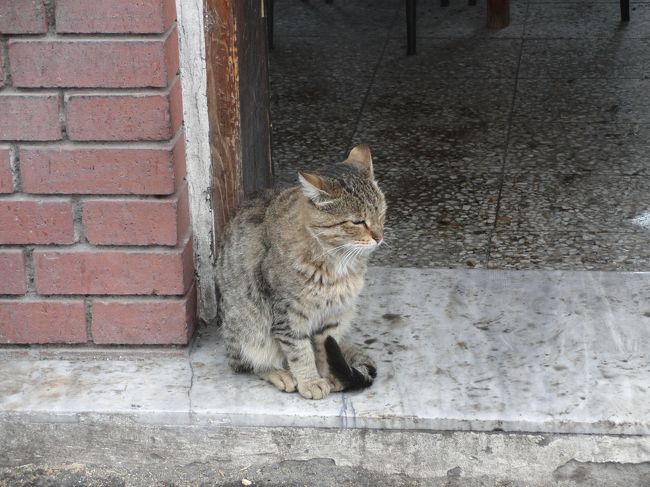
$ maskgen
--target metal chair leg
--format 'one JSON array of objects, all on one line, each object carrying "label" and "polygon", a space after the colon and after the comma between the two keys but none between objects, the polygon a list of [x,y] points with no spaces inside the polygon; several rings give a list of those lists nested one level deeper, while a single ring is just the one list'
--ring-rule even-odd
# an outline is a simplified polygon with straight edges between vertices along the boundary
[{"label": "metal chair leg", "polygon": [[416,0],[406,0],[406,10],[407,32],[407,55],[414,55],[416,51]]},{"label": "metal chair leg", "polygon": [[620,0],[621,20],[624,21],[630,21],[630,9],[629,0]]},{"label": "metal chair leg", "polygon": [[448,7],[449,5],[449,0],[441,0],[440,3],[441,7]]}]

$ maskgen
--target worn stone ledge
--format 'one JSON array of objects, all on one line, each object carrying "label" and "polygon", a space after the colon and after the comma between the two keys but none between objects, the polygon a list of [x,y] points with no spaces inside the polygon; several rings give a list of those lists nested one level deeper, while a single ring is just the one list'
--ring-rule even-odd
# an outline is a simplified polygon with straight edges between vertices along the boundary
[{"label": "worn stone ledge", "polygon": [[650,432],[650,307],[650,273],[460,271],[454,270],[371,268],[353,338],[367,347],[378,363],[379,376],[372,388],[356,393],[333,394],[322,401],[306,401],[296,394],[282,394],[256,377],[234,374],[227,368],[217,329],[203,329],[188,353],[111,356],[48,357],[40,360],[14,353],[4,357],[0,371],[0,418],[7,422],[84,423],[120,418],[142,424],[218,426],[387,429],[404,430],[495,431],[545,433],[646,435]]}]

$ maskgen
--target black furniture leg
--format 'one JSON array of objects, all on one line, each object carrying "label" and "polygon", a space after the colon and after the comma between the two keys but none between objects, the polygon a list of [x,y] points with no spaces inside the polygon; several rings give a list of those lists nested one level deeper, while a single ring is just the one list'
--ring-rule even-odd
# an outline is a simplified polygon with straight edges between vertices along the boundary
[{"label": "black furniture leg", "polygon": [[475,6],[477,4],[477,0],[468,0],[468,4],[471,6]]},{"label": "black furniture leg", "polygon": [[630,9],[629,0],[620,0],[621,20],[624,21],[629,21],[630,19]]},{"label": "black furniture leg", "polygon": [[414,55],[416,51],[416,0],[406,0],[406,10],[407,32],[407,55]]},{"label": "black furniture leg", "polygon": [[448,7],[449,5],[449,0],[441,0],[440,3],[441,7]]},{"label": "black furniture leg", "polygon": [[273,49],[274,19],[274,0],[265,0],[266,13],[267,23],[268,47],[269,49]]}]

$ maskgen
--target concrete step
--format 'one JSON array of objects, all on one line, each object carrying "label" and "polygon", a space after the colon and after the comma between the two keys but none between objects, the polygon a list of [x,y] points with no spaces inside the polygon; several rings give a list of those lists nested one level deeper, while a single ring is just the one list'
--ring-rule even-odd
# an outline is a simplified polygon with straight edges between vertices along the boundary
[{"label": "concrete step", "polygon": [[[233,431],[260,431],[260,441],[246,440],[275,459],[300,453],[300,458],[314,458],[317,447],[298,452],[296,444],[271,447],[275,428],[283,435],[310,435],[333,439],[317,427],[349,432],[350,440],[358,442],[373,429],[375,441],[415,441],[411,447],[414,453],[425,446],[449,449],[445,462],[427,467],[441,472],[454,461],[471,470],[467,454],[482,445],[484,451],[476,474],[495,467],[487,452],[502,447],[502,458],[517,462],[517,449],[544,447],[557,440],[557,449],[545,450],[555,463],[580,457],[584,461],[649,462],[650,450],[650,273],[632,273],[453,270],[370,268],[353,339],[368,348],[378,364],[378,379],[370,389],[354,393],[336,393],[321,401],[307,401],[295,394],[282,393],[255,377],[235,374],[228,369],[217,329],[203,328],[191,349],[174,351],[118,349],[77,352],[73,350],[8,348],[0,352],[0,427],[6,438],[24,438],[3,453],[11,464],[28,445],[38,449],[25,435],[32,430],[44,445],[47,434],[93,437],[103,428],[144,433],[152,428],[190,436],[209,431],[222,440],[222,447],[241,440]],[[390,474],[403,471],[376,444],[372,456]],[[350,459],[332,446],[329,458]]]}]

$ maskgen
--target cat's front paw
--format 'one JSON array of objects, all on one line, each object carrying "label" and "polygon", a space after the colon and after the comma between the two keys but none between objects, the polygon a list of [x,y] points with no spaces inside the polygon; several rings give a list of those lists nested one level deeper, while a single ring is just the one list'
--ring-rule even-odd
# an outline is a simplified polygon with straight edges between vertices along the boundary
[{"label": "cat's front paw", "polygon": [[297,382],[293,375],[290,371],[282,369],[276,369],[265,373],[260,376],[265,379],[271,383],[277,388],[282,391],[289,392],[294,392],[296,389]]},{"label": "cat's front paw", "polygon": [[319,378],[315,378],[304,381],[298,383],[298,391],[304,398],[317,400],[325,398],[330,392],[331,387],[329,382],[327,379]]},{"label": "cat's front paw", "polygon": [[345,385],[337,378],[333,376],[328,376],[328,380],[330,384],[330,392],[340,392],[344,390],[345,389]]}]

